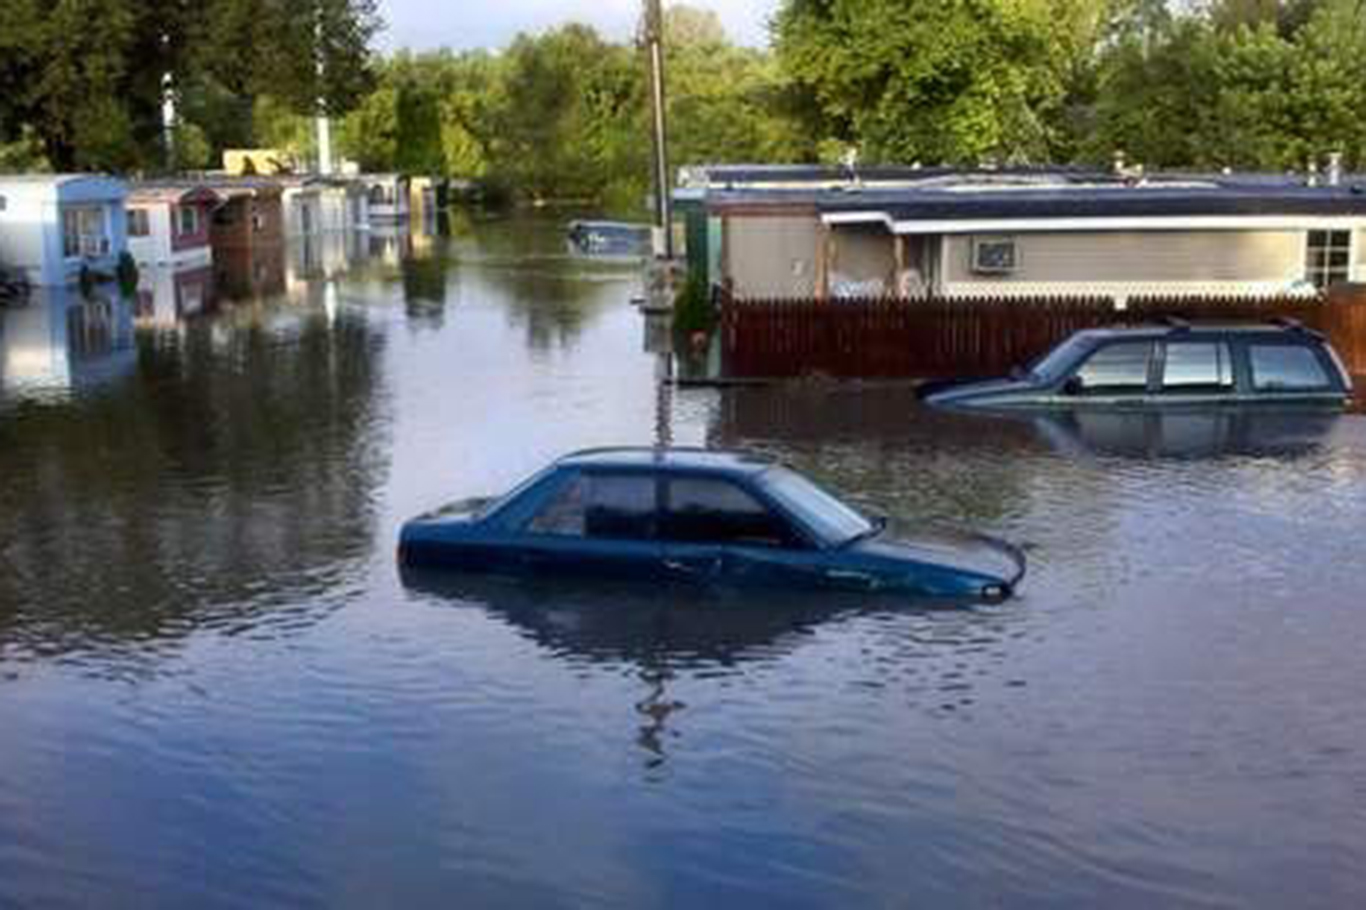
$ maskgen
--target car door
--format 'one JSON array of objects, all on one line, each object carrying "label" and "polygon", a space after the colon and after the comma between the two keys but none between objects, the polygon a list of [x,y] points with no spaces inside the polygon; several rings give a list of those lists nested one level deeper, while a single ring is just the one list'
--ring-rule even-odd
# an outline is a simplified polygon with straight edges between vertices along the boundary
[{"label": "car door", "polygon": [[550,497],[523,527],[519,548],[524,566],[536,574],[586,575],[649,579],[663,575],[662,551],[657,532],[658,480],[651,471],[585,470]]},{"label": "car door", "polygon": [[1151,400],[1159,406],[1155,419],[1153,439],[1153,454],[1170,456],[1197,455],[1221,450],[1229,437],[1232,418],[1231,406],[1238,403],[1232,350],[1227,341],[1216,337],[1173,338],[1162,344],[1159,353],[1157,390]]},{"label": "car door", "polygon": [[721,477],[678,475],[666,481],[661,531],[667,568],[680,580],[703,581],[721,580],[738,585],[778,585],[809,584],[819,579],[818,569],[812,563],[813,552],[788,518],[735,480]]},{"label": "car door", "polygon": [[1150,339],[1112,342],[1099,347],[1081,362],[1062,387],[1065,401],[1075,406],[1120,409],[1140,408],[1147,404],[1153,375],[1155,343]]}]

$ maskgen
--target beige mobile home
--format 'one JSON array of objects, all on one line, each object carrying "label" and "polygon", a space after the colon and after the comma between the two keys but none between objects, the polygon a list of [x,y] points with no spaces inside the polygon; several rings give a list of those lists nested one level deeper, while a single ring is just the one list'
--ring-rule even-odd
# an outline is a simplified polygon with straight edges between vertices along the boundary
[{"label": "beige mobile home", "polygon": [[1313,292],[1338,282],[1366,280],[1366,191],[1350,183],[1314,187],[1288,177],[1151,177],[1141,180],[1075,172],[918,172],[905,169],[884,180],[753,185],[734,180],[693,194],[691,218],[706,218],[705,227],[690,231],[707,249],[689,255],[712,279],[727,282],[737,296],[798,298],[1104,295],[1120,301],[1130,296],[1260,296]]}]

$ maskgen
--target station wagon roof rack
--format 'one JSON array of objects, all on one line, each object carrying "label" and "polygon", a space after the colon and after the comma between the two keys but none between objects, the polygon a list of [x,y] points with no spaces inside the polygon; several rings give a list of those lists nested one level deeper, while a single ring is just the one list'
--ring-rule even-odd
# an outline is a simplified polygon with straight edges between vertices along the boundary
[{"label": "station wagon roof rack", "polygon": [[1289,331],[1297,333],[1305,334],[1318,339],[1325,339],[1323,333],[1305,326],[1300,320],[1287,316],[1275,316],[1268,321],[1272,324],[1281,327]]}]

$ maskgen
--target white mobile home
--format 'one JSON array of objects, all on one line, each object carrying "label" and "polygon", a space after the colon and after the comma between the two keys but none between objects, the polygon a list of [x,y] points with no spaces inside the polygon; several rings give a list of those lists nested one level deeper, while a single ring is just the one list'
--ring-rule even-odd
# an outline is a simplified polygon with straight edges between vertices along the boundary
[{"label": "white mobile home", "polygon": [[11,270],[22,272],[33,285],[61,287],[78,279],[83,268],[112,275],[126,246],[125,184],[116,179],[94,175],[25,175],[21,176],[0,176],[0,264]]},{"label": "white mobile home", "polygon": [[360,183],[341,178],[330,178],[324,187],[321,199],[321,226],[323,231],[336,232],[369,229],[369,207],[367,189]]},{"label": "white mobile home", "polygon": [[406,176],[395,174],[369,174],[362,177],[367,189],[371,224],[406,222],[410,216],[410,181]]}]

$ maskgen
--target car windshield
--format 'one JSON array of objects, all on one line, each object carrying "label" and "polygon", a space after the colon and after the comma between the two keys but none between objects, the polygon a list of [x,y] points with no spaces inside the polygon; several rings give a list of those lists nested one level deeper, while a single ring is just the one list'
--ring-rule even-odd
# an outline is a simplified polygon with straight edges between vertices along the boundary
[{"label": "car windshield", "polygon": [[765,472],[761,481],[765,490],[798,520],[810,529],[826,544],[839,545],[869,534],[876,530],[876,526],[861,514],[802,476],[788,469],[775,467]]},{"label": "car windshield", "polygon": [[1074,335],[1059,345],[1033,364],[1029,371],[1033,377],[1044,382],[1053,382],[1060,378],[1094,347],[1094,341],[1085,335]]}]

